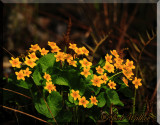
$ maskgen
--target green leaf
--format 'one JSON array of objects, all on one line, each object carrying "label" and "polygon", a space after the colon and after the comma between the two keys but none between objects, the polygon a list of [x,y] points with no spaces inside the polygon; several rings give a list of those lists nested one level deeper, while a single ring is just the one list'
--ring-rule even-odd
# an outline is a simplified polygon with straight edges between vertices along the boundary
[{"label": "green leaf", "polygon": [[118,94],[115,90],[109,90],[111,89],[107,90],[106,89],[107,98],[108,102],[107,100],[108,104],[109,107],[111,104],[115,105],[124,106],[124,105],[120,100]]},{"label": "green leaf", "polygon": [[68,100],[72,103],[74,103],[74,99],[71,95],[70,93],[68,96]]},{"label": "green leaf", "polygon": [[93,80],[93,75],[94,77],[93,72],[90,68],[90,71],[88,71],[92,74],[90,75],[86,78],[85,77],[85,81],[89,83],[91,80],[92,78]]},{"label": "green leaf", "polygon": [[55,84],[62,85],[69,86],[69,84],[68,80],[62,77],[58,77],[57,79],[56,77]]},{"label": "green leaf", "polygon": [[34,81],[36,85],[41,85],[41,82],[39,82],[43,79],[40,73],[41,71],[41,65],[39,63],[36,67],[35,72],[34,70],[32,77],[33,75],[33,81]]},{"label": "green leaf", "polygon": [[18,86],[23,88],[28,89],[32,87],[32,84],[26,81],[21,80],[20,82],[16,84]]},{"label": "green leaf", "polygon": [[[128,121],[126,120],[128,119],[124,119],[120,121],[114,121],[119,125],[130,125]],[[121,117],[121,115],[118,115],[118,117]]]},{"label": "green leaf", "polygon": [[50,53],[46,55],[45,55],[38,60],[37,63],[37,64],[41,64],[42,68],[42,71],[43,73],[46,72],[47,68],[52,68],[53,67],[56,60],[57,59],[53,56],[56,54]]},{"label": "green leaf", "polygon": [[[128,122],[128,121],[125,117],[124,115],[120,115],[118,112],[118,109],[114,107],[113,110],[113,114],[116,116],[112,116],[117,118],[117,122],[116,120],[113,121],[119,125],[130,125]],[[118,121],[118,119],[119,119],[119,120]]]},{"label": "green leaf", "polygon": [[61,110],[60,113],[58,113],[57,117],[56,115],[56,120],[61,123],[64,122],[62,123],[66,122],[64,123],[69,122],[72,120],[72,112],[71,111],[67,111]]},{"label": "green leaf", "polygon": [[[61,110],[55,118],[58,124],[59,125],[60,123],[60,125],[64,123],[70,122],[72,119],[72,112],[70,111]],[[52,119],[48,120],[48,122],[52,123],[54,125],[55,123],[56,122]]]},{"label": "green leaf", "polygon": [[74,105],[78,105],[79,104],[78,99],[74,100],[74,98],[70,95],[72,94],[69,94],[68,99],[70,102],[76,104]]},{"label": "green leaf", "polygon": [[124,84],[122,84],[120,88],[117,90],[120,92],[125,96],[131,98],[133,97],[133,92],[128,88],[130,87],[128,87]]},{"label": "green leaf", "polygon": [[80,95],[84,95],[83,94],[85,91],[85,86],[84,81],[81,77],[78,71],[73,69],[65,71],[59,75],[61,75],[61,77],[62,77],[68,81],[68,86],[69,84],[70,89],[77,90],[79,90]]},{"label": "green leaf", "polygon": [[98,106],[98,107],[102,107],[106,104],[105,93],[106,92],[102,92],[97,96],[98,104],[97,102]]},{"label": "green leaf", "polygon": [[72,103],[66,100],[65,101],[66,105],[69,107],[73,107],[76,106]]},{"label": "green leaf", "polygon": [[87,116],[95,122],[93,123],[97,123],[96,119],[92,116]]},{"label": "green leaf", "polygon": [[13,74],[8,78],[8,82],[11,83],[12,83],[18,86],[23,88],[28,89],[32,87],[32,85],[31,81],[27,78],[24,80],[17,80],[16,76],[17,75]]},{"label": "green leaf", "polygon": [[43,98],[38,99],[40,98],[35,99],[35,107],[38,112],[43,115],[44,115],[49,118],[52,118],[52,116],[50,112],[51,111],[54,117],[57,115],[62,108],[62,97],[58,92],[54,91],[48,96],[46,101],[49,107],[50,111],[49,111],[45,102],[43,99]]},{"label": "green leaf", "polygon": [[42,83],[42,86],[46,86],[46,84],[47,80],[45,78]]},{"label": "green leaf", "polygon": [[102,67],[104,66],[106,61],[104,61],[106,60],[101,58],[98,64],[99,65]]},{"label": "green leaf", "polygon": [[6,77],[3,77],[3,80],[6,80]]},{"label": "green leaf", "polygon": [[90,90],[91,91],[95,92],[95,95],[97,95],[100,91],[101,88],[96,86],[90,85],[88,86]]},{"label": "green leaf", "polygon": [[87,108],[92,108],[93,104],[89,103],[87,104]]}]

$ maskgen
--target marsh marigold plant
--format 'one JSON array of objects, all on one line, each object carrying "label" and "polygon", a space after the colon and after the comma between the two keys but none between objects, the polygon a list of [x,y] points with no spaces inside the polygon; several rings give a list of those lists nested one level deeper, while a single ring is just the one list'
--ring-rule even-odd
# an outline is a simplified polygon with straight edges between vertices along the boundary
[{"label": "marsh marigold plant", "polygon": [[[131,100],[133,95],[129,96],[128,94],[133,92],[133,89],[137,90],[142,85],[141,78],[134,77],[135,67],[134,63],[132,60],[121,58],[116,50],[112,50],[108,53],[95,65],[89,60],[88,61],[89,51],[84,47],[79,47],[73,43],[69,43],[69,45],[65,47],[65,51],[61,48],[54,42],[48,41],[49,50],[42,48],[37,44],[33,45],[29,48],[29,53],[23,57],[18,58],[11,57],[11,60],[9,61],[14,69],[15,73],[9,77],[12,82],[20,87],[27,89],[32,93],[34,106],[37,112],[45,116],[49,120],[53,122],[57,121],[58,122],[65,120],[65,122],[75,121],[80,120],[85,120],[80,118],[87,116],[94,121],[98,120],[100,113],[101,108],[104,107],[104,111],[109,113],[110,106],[118,105],[123,107],[124,105],[123,101],[118,97],[120,92],[123,96],[130,97]],[[91,109],[89,113],[87,109]],[[52,119],[53,117],[56,119]]]}]

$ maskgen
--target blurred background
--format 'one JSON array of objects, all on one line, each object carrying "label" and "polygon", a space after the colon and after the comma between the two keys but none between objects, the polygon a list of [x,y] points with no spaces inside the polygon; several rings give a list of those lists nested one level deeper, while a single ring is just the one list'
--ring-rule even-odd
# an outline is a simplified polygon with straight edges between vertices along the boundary
[{"label": "blurred background", "polygon": [[[77,43],[78,47],[85,46],[90,52],[88,59],[96,65],[102,57],[103,58],[110,50],[115,49],[118,51],[122,58],[128,58],[134,61],[134,64],[138,67],[135,72],[137,76],[142,78],[142,82],[143,86],[139,88],[137,92],[136,103],[136,111],[140,113],[143,109],[145,113],[151,113],[154,115],[151,117],[155,117],[156,113],[156,100],[157,70],[156,72],[157,66],[156,64],[157,60],[157,41],[156,37],[157,23],[157,7],[156,3],[139,3],[135,4],[123,3],[112,3],[72,4],[35,4],[4,4],[3,11],[4,16],[3,19],[3,46],[1,46],[3,49],[3,75],[7,78],[13,71],[9,62],[10,57],[11,59],[11,54],[16,57],[26,53],[26,52],[30,47],[31,44],[39,44],[41,48],[44,47],[47,49],[50,49],[47,45],[48,41],[54,41],[63,49],[64,45],[67,40]],[[16,123],[17,116],[11,111],[6,111],[2,118],[7,119],[8,115],[12,116],[9,121]],[[9,105],[9,101],[5,100],[7,102],[3,103]],[[95,46],[98,46],[98,48],[95,52]],[[100,44],[97,44],[101,42],[99,41],[104,41]],[[3,85],[7,84],[4,81]],[[126,100],[121,100],[124,102]]]}]

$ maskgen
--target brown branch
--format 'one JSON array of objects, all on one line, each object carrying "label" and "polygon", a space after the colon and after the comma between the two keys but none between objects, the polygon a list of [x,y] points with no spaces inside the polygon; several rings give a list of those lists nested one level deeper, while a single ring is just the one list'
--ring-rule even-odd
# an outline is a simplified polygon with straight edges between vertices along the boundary
[{"label": "brown branch", "polygon": [[[68,20],[67,20],[55,15],[47,13],[48,12],[40,11],[39,9],[39,13],[43,14],[51,18],[56,19],[60,21],[62,21],[66,23],[68,23]],[[79,27],[85,30],[91,30],[90,27],[86,26],[87,25],[77,23],[73,23],[74,26]]]},{"label": "brown branch", "polygon": [[[137,11],[138,7],[139,6],[136,6],[129,19],[128,23],[126,24],[127,23],[123,21],[127,18],[122,19],[121,24],[121,26],[122,32],[118,41],[118,43],[116,49],[119,50],[124,41],[124,37],[126,32],[127,32],[128,28],[133,20]],[[124,17],[126,13],[124,10]]]},{"label": "brown branch", "polygon": [[112,118],[113,112],[113,108],[112,110],[113,106],[113,102],[110,107],[110,113],[111,119],[110,124],[112,125],[113,123]]},{"label": "brown branch", "polygon": [[21,93],[8,89],[4,88],[0,88],[1,89],[15,93],[23,96],[29,99],[33,99],[32,98]]},{"label": "brown branch", "polygon": [[157,92],[157,88],[159,88],[160,83],[160,79],[157,84],[153,94],[152,95],[150,102],[152,103],[156,96]]},{"label": "brown branch", "polygon": [[2,48],[13,57],[15,58],[15,56],[8,51],[8,50],[3,47]]},{"label": "brown branch", "polygon": [[[126,37],[132,42],[136,44],[138,44],[140,42],[136,39],[132,38],[126,33],[124,34],[125,36]],[[143,52],[152,58],[155,59],[156,57],[144,49]],[[147,41],[146,43],[148,46],[149,42],[151,44],[150,42],[154,39],[156,35],[155,35],[150,39],[152,40]],[[120,28],[116,27],[115,28],[120,32],[122,32]],[[126,42],[130,45],[128,41]]]},{"label": "brown branch", "polygon": [[93,51],[93,53],[91,61],[93,61],[95,54],[101,44],[109,37],[110,33],[110,31],[108,35],[107,35],[102,39],[101,40],[96,46]]},{"label": "brown branch", "polygon": [[117,21],[117,3],[114,3],[114,11],[113,18],[113,22],[116,23]]},{"label": "brown branch", "polygon": [[87,44],[85,42],[81,42],[92,52],[95,51],[91,48],[93,47],[91,47]]},{"label": "brown branch", "polygon": [[33,118],[43,122],[51,125],[51,123],[49,123],[46,121],[35,116],[29,114],[22,111],[18,110],[5,106],[0,105],[2,107],[6,109],[12,110],[12,111],[21,113],[22,114],[26,115]]},{"label": "brown branch", "polygon": [[103,4],[104,10],[105,22],[107,27],[108,27],[110,22],[109,21],[108,14],[109,16],[108,11],[108,7],[106,3]]}]

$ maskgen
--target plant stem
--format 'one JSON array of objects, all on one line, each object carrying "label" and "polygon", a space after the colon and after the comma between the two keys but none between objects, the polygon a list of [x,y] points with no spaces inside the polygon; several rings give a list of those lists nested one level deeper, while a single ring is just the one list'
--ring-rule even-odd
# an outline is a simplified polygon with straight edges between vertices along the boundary
[{"label": "plant stem", "polygon": [[76,107],[73,107],[74,120],[75,124],[76,122]]},{"label": "plant stem", "polygon": [[110,77],[107,82],[115,76],[120,74],[124,71],[120,71],[122,72],[119,72]]},{"label": "plant stem", "polygon": [[133,116],[135,113],[135,107],[136,95],[136,88],[135,88],[133,101]]},{"label": "plant stem", "polygon": [[78,125],[78,106],[76,106],[76,113],[77,125]]},{"label": "plant stem", "polygon": [[[133,111],[132,112],[134,116],[135,113],[135,108],[136,96],[136,88],[135,88],[133,101]],[[136,78],[138,74],[139,61],[138,59],[137,63],[136,67],[137,65],[136,70]],[[133,120],[133,122],[134,122],[134,121]]]}]

